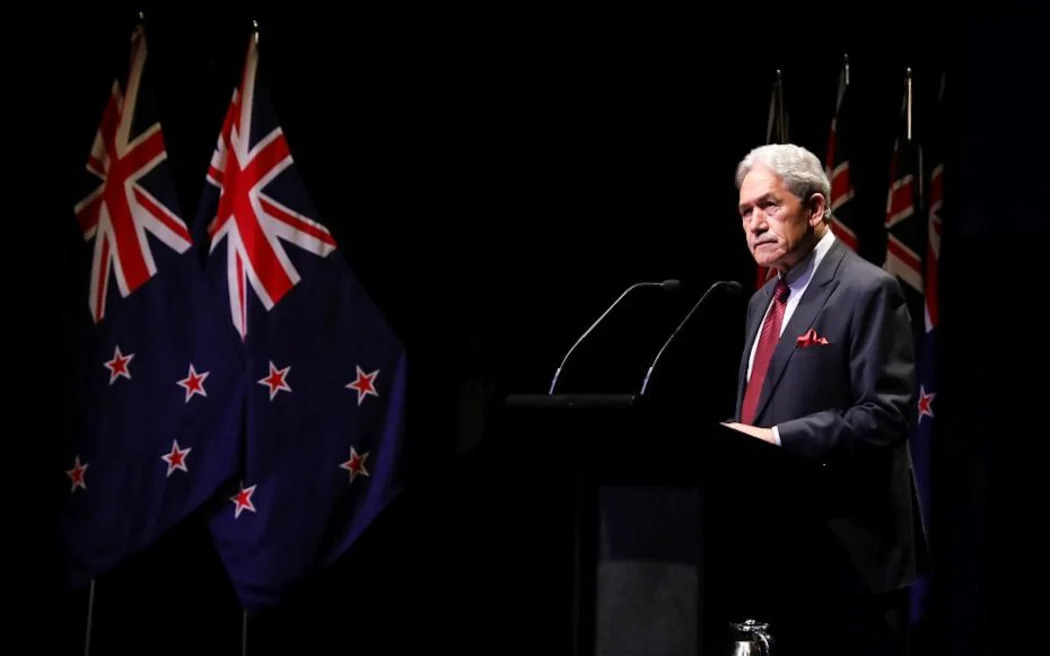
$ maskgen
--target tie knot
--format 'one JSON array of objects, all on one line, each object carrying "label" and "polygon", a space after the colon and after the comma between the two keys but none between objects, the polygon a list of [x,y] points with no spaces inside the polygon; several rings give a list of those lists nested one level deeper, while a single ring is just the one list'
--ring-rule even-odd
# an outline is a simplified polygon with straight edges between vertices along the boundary
[{"label": "tie knot", "polygon": [[774,291],[774,298],[779,302],[785,302],[789,294],[790,290],[787,284],[783,278],[779,278]]}]

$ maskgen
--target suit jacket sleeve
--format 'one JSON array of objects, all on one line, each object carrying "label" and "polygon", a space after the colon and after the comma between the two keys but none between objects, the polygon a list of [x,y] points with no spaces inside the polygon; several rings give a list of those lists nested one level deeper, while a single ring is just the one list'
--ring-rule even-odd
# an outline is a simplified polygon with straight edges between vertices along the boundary
[{"label": "suit jacket sleeve", "polygon": [[907,439],[914,417],[915,362],[910,314],[898,282],[892,276],[881,276],[857,299],[850,317],[849,374],[853,404],[846,408],[829,409],[778,424],[781,446],[792,453],[818,459],[855,456],[872,449],[897,446]]}]

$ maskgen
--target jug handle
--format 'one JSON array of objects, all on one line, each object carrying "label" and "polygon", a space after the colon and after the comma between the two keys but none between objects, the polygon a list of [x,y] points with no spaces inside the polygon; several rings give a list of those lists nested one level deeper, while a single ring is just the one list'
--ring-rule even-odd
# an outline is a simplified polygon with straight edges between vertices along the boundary
[{"label": "jug handle", "polygon": [[761,631],[756,632],[757,637],[761,640],[764,647],[764,654],[767,656],[771,656],[771,649],[768,637],[766,633]]}]

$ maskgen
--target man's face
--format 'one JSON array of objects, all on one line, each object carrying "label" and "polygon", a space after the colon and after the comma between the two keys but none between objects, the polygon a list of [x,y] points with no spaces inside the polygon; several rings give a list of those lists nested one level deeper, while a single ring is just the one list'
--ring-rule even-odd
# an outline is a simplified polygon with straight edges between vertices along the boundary
[{"label": "man's face", "polygon": [[803,202],[785,187],[781,178],[764,166],[756,165],[743,180],[739,193],[739,209],[749,248],[755,260],[760,266],[786,270],[802,259],[816,241],[814,232],[822,222],[823,211],[814,212],[807,208]]}]

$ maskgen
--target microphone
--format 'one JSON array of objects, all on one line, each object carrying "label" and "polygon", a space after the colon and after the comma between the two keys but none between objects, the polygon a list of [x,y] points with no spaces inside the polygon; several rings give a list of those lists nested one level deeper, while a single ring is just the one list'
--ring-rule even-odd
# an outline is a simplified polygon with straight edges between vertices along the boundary
[{"label": "microphone", "polygon": [[742,292],[742,285],[736,281],[717,281],[710,286],[685,316],[662,346],[656,355],[647,372],[640,390],[639,396],[643,396],[649,383],[650,377],[656,365],[663,353],[694,313],[703,303],[709,294],[718,287],[724,286],[733,294]]},{"label": "microphone", "polygon": [[626,289],[585,332],[581,335],[564,356],[555,373],[549,389],[548,395],[553,395],[558,379],[565,364],[568,359],[573,352],[579,345],[612,310],[621,300],[634,290],[641,287],[659,287],[667,291],[675,291],[679,289],[681,285],[679,280],[671,279],[660,282],[642,282],[633,284]]}]

